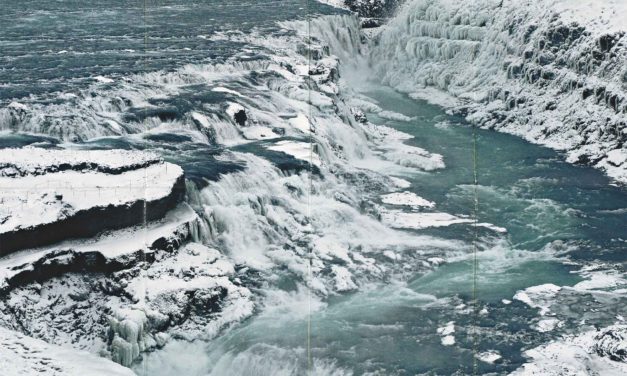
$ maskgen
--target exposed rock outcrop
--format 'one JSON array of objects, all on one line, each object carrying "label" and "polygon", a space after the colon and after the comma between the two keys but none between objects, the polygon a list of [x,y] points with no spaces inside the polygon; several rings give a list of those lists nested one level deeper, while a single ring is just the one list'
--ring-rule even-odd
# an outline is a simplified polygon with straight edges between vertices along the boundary
[{"label": "exposed rock outcrop", "polygon": [[193,242],[198,236],[202,226],[196,214],[184,203],[161,220],[104,234],[92,240],[72,241],[41,249],[19,252],[0,260],[1,293],[0,300],[0,325],[49,342],[68,345],[103,355],[128,367],[144,352],[159,348],[172,338],[187,339],[210,339],[232,323],[241,321],[253,313],[252,293],[240,284],[234,266],[217,251]]},{"label": "exposed rock outcrop", "polygon": [[344,2],[350,10],[358,13],[360,17],[373,18],[384,18],[392,16],[394,12],[403,1],[404,0],[344,0]]},{"label": "exposed rock outcrop", "polygon": [[627,363],[627,326],[613,326],[615,327],[606,328],[599,334],[595,338],[596,342],[592,349],[599,355],[610,358],[615,361]]}]

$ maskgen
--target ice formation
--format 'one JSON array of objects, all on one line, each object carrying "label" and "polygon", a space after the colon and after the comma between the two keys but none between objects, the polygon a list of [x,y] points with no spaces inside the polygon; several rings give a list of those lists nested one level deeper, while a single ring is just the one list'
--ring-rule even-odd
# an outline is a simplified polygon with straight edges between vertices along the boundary
[{"label": "ice formation", "polygon": [[450,104],[467,116],[470,121],[484,127],[517,135],[534,142],[565,151],[569,161],[593,165],[602,169],[611,177],[619,181],[627,181],[626,151],[624,144],[626,133],[627,96],[626,91],[627,67],[624,63],[627,58],[625,4],[611,0],[545,1],[483,0],[464,2],[441,0],[409,0],[377,35],[369,53],[370,63],[384,83],[420,98],[420,90],[434,88],[447,92],[466,104],[462,105]]},{"label": "ice formation", "polygon": [[424,207],[433,208],[435,205],[435,203],[427,200],[419,196],[412,192],[404,191],[406,192],[398,192],[387,194],[382,196],[382,202],[387,204],[404,206],[419,207]]},{"label": "ice formation", "polygon": [[[620,360],[607,353],[622,347],[623,354],[625,343],[621,341],[621,332],[624,336],[624,327],[617,326],[605,328],[599,331],[591,330],[578,335],[569,335],[545,345],[525,351],[525,355],[531,360],[511,374],[520,376],[527,375],[549,375],[553,376],[564,375],[624,375],[627,371],[627,364],[616,360]],[[611,334],[607,333],[612,333],[613,339],[607,340]]]}]

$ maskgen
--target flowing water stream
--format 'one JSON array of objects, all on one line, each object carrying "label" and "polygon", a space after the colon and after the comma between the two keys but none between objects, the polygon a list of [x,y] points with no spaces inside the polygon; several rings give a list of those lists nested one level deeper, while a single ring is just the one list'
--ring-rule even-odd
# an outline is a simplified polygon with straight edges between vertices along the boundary
[{"label": "flowing water stream", "polygon": [[[479,325],[478,352],[497,352],[503,357],[496,363],[478,362],[480,372],[510,372],[524,362],[520,350],[538,345],[556,336],[555,332],[542,333],[535,328],[539,312],[520,301],[511,300],[518,290],[549,283],[559,286],[573,286],[584,280],[576,271],[589,261],[621,259],[627,237],[624,225],[626,194],[622,188],[616,187],[599,171],[566,163],[559,153],[512,136],[477,129],[479,220],[508,229],[505,234],[479,228],[478,282],[479,320],[475,324],[472,307],[473,281],[472,257],[468,254],[456,256],[432,272],[414,274],[366,286],[360,291],[332,298],[324,303],[302,291],[290,289],[268,292],[268,310],[209,344],[173,344],[172,353],[191,351],[203,360],[198,373],[246,375],[265,374],[281,375],[302,374],[307,371],[307,318],[312,306],[311,341],[313,356],[313,374],[328,375],[363,374],[465,374],[473,372],[472,328]],[[469,217],[473,209],[473,129],[461,119],[447,114],[440,107],[412,99],[374,83],[362,92],[377,102],[382,109],[406,115],[409,121],[388,120],[369,113],[370,121],[390,126],[414,136],[408,143],[443,155],[447,167],[434,172],[403,175],[411,184],[410,191],[436,203],[437,210]],[[475,228],[467,223],[445,227],[409,231],[472,244]],[[167,351],[148,358],[146,374],[171,374],[176,369]],[[577,314],[559,316],[567,323],[555,331],[560,333],[578,330]],[[445,327],[453,321],[455,344],[444,345],[438,329]],[[591,304],[602,312],[603,304],[582,293],[574,304]],[[611,320],[616,313],[609,309],[604,320]],[[177,365],[185,370],[188,364],[183,361]]]}]

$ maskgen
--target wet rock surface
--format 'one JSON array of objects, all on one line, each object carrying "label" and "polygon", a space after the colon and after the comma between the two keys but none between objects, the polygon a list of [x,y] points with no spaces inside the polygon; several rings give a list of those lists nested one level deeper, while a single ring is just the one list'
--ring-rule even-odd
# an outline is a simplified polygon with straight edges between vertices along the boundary
[{"label": "wet rock surface", "polygon": [[345,4],[350,10],[358,13],[360,17],[373,18],[386,18],[392,16],[397,8],[399,7],[403,0],[344,0]]}]

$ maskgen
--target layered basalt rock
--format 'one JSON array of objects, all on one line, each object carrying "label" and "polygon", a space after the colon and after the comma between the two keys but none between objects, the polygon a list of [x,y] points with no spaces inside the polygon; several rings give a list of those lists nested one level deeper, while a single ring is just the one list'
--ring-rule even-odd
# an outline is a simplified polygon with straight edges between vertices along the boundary
[{"label": "layered basalt rock", "polygon": [[171,338],[211,338],[224,328],[251,315],[253,308],[250,291],[238,283],[234,266],[217,251],[195,243],[201,239],[204,225],[194,210],[183,201],[186,191],[183,169],[151,153],[117,150],[97,151],[25,149],[4,149],[0,157],[0,199],[3,204],[0,217],[0,326],[25,334],[28,340],[67,345],[107,357],[128,367],[145,352],[162,346]]}]

